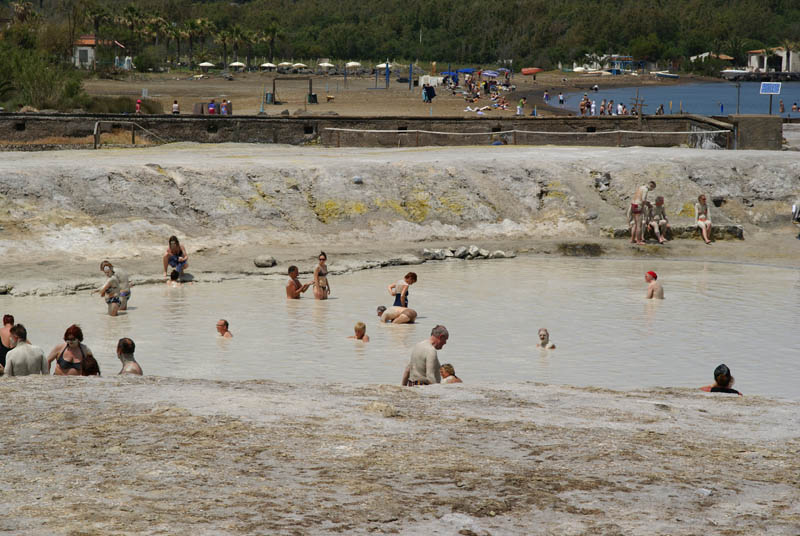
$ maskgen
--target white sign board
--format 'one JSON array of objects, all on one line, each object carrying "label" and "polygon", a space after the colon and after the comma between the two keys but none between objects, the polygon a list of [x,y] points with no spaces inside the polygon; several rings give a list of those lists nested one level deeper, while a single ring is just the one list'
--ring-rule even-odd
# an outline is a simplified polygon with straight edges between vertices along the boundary
[{"label": "white sign board", "polygon": [[760,94],[765,95],[779,95],[781,92],[781,82],[762,82],[760,88]]}]

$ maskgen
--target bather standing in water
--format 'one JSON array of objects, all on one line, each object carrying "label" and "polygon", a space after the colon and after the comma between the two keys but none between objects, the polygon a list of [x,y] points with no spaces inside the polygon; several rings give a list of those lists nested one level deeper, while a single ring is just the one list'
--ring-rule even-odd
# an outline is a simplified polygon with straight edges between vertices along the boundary
[{"label": "bather standing in water", "polygon": [[648,287],[646,297],[648,299],[664,299],[664,293],[662,285],[657,281],[658,275],[653,271],[648,271],[645,275],[645,280],[648,284]]},{"label": "bather standing in water", "polygon": [[327,257],[325,252],[320,252],[318,259],[319,259],[319,263],[317,267],[315,267],[314,274],[314,295],[317,300],[327,300],[331,292],[330,284],[327,278],[328,270],[326,263]]},{"label": "bather standing in water", "polygon": [[631,237],[631,242],[641,246],[645,244],[643,239],[644,235],[643,216],[644,203],[647,199],[648,192],[656,188],[656,182],[650,181],[649,183],[638,188],[633,197],[630,207],[630,213],[634,222]]},{"label": "bather standing in water", "polygon": [[408,295],[409,287],[417,281],[417,274],[413,272],[410,272],[405,275],[403,279],[389,285],[388,288],[390,295],[394,296],[394,306],[399,307],[408,307]]},{"label": "bather standing in water", "polygon": [[92,352],[87,346],[82,343],[83,339],[83,334],[80,327],[73,324],[65,331],[64,338],[65,342],[60,344],[53,348],[48,357],[48,367],[56,360],[56,367],[54,371],[54,375],[60,375],[79,376],[83,375],[84,370],[84,366],[90,362],[89,357],[94,361],[94,357]]},{"label": "bather standing in water", "polygon": [[535,347],[545,350],[556,349],[556,345],[549,341],[549,331],[545,328],[540,328],[538,331],[538,335],[539,341]]},{"label": "bather standing in water", "polygon": [[377,315],[381,318],[381,322],[386,323],[401,324],[414,323],[418,313],[413,309],[401,307],[392,307],[388,309],[384,306],[379,306],[377,309]]},{"label": "bather standing in water", "polygon": [[100,265],[107,278],[106,282],[103,286],[92,293],[99,292],[101,298],[104,298],[108,308],[108,314],[111,316],[117,316],[121,304],[120,295],[120,282],[118,276],[116,275],[110,262],[105,261]]},{"label": "bather standing in water", "polygon": [[135,348],[135,344],[133,340],[129,338],[123,338],[118,341],[117,352],[117,356],[122,364],[122,368],[119,373],[119,375],[127,374],[136,375],[143,375],[143,371],[134,356]]},{"label": "bather standing in water", "polygon": [[313,282],[303,284],[298,280],[299,271],[296,266],[293,265],[289,267],[288,272],[289,279],[286,285],[286,295],[287,299],[300,299],[302,293],[306,292]]}]

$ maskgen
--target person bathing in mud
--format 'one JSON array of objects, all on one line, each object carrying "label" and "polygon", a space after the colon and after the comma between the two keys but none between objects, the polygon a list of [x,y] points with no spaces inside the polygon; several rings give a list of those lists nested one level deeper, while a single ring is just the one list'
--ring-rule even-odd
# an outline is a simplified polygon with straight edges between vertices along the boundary
[{"label": "person bathing in mud", "polygon": [[392,307],[387,309],[384,305],[377,308],[377,315],[381,318],[381,322],[386,323],[401,324],[414,323],[418,313],[413,309],[401,307]]},{"label": "person bathing in mud", "polygon": [[708,246],[711,242],[710,238],[711,234],[712,225],[709,208],[706,202],[706,196],[702,194],[698,198],[698,203],[695,204],[696,223],[701,232],[702,238]]},{"label": "person bathing in mud", "polygon": [[447,363],[441,366],[440,370],[440,374],[442,379],[441,383],[445,384],[450,383],[463,383],[461,379],[456,376],[454,368],[452,364]]},{"label": "person bathing in mud", "polygon": [[318,265],[315,267],[313,284],[314,288],[314,295],[317,300],[327,300],[331,292],[331,288],[327,278],[328,270],[326,263],[327,259],[325,252],[320,252],[318,259],[319,261]]},{"label": "person bathing in mud", "polygon": [[229,329],[229,322],[224,319],[219,319],[216,324],[216,329],[220,336],[224,338],[233,338],[233,334]]},{"label": "person bathing in mud", "polygon": [[633,225],[631,237],[631,242],[640,245],[644,245],[643,235],[644,237],[643,216],[644,202],[646,201],[648,192],[656,189],[656,182],[650,181],[647,185],[643,185],[636,190],[631,203],[629,212],[633,221]]},{"label": "person bathing in mud", "polygon": [[366,335],[366,325],[362,322],[357,322],[354,327],[354,335],[348,337],[348,339],[352,339],[361,341],[365,342],[369,342],[370,339],[368,335]]},{"label": "person bathing in mud", "polygon": [[657,281],[658,275],[653,271],[648,271],[645,275],[645,280],[648,284],[648,287],[646,297],[648,299],[664,299],[664,293],[662,285]]},{"label": "person bathing in mud", "polygon": [[101,298],[104,298],[108,308],[108,314],[116,317],[121,306],[120,294],[121,286],[118,276],[116,275],[110,262],[104,260],[101,267],[107,278],[105,284],[99,289],[92,291],[92,293],[99,292]]},{"label": "person bathing in mud", "polygon": [[545,350],[552,350],[556,349],[556,345],[550,342],[548,329],[544,328],[540,328],[538,331],[538,335],[539,341],[536,346],[537,348]]},{"label": "person bathing in mud", "polygon": [[417,274],[413,272],[410,272],[405,275],[403,279],[389,285],[388,288],[390,295],[394,296],[394,307],[408,307],[408,295],[409,287],[417,281]]},{"label": "person bathing in mud", "polygon": [[286,295],[287,299],[300,299],[302,294],[306,292],[313,282],[303,284],[298,280],[299,271],[296,266],[293,265],[288,268],[288,274],[289,278],[286,285]]},{"label": "person bathing in mud", "polygon": [[166,278],[168,274],[168,267],[173,267],[176,272],[181,276],[188,265],[188,254],[184,246],[181,245],[177,237],[173,235],[169,239],[169,245],[163,257],[163,276]]},{"label": "person bathing in mud", "polygon": [[175,268],[170,274],[169,279],[166,283],[168,287],[176,288],[180,287],[184,284],[180,279],[180,274]]},{"label": "person bathing in mud", "polygon": [[743,396],[738,390],[733,389],[733,387],[735,380],[731,374],[729,368],[724,364],[720,364],[714,371],[715,384],[702,387],[700,389],[707,392],[735,394]]},{"label": "person bathing in mud", "polygon": [[62,375],[77,376],[86,375],[84,368],[88,367],[93,361],[96,365],[92,351],[82,343],[83,339],[83,334],[80,327],[73,324],[66,329],[64,336],[64,342],[54,347],[48,356],[48,370],[54,360],[56,363],[56,367],[54,371],[54,375]]},{"label": "person bathing in mud", "polygon": [[437,325],[432,329],[430,337],[413,346],[411,357],[408,364],[404,371],[401,382],[402,386],[415,386],[441,383],[441,366],[438,360],[437,351],[442,349],[448,341],[449,333],[445,326]]},{"label": "person bathing in mud", "polygon": [[119,375],[127,374],[134,375],[143,375],[143,372],[140,366],[134,357],[135,348],[135,344],[133,340],[129,338],[122,338],[118,341],[117,352],[117,356],[122,364],[122,368],[119,373]]}]

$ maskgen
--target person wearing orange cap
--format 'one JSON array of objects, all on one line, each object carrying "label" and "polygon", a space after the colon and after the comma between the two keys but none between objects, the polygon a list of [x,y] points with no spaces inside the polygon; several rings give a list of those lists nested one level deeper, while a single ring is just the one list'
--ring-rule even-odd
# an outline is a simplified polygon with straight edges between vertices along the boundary
[{"label": "person wearing orange cap", "polygon": [[141,106],[142,102],[141,99],[137,99],[135,109],[135,113],[137,114],[141,114]]},{"label": "person wearing orange cap", "polygon": [[658,275],[653,271],[648,271],[645,275],[645,280],[648,284],[646,299],[664,299],[664,293],[662,285],[657,281]]}]

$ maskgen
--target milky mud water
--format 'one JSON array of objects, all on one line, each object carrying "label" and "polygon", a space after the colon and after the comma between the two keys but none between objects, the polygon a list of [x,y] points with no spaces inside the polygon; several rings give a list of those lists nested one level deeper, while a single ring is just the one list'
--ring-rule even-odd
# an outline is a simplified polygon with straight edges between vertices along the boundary
[{"label": "milky mud water", "polygon": [[[441,363],[451,362],[463,381],[497,385],[524,381],[626,389],[655,386],[699,386],[710,383],[715,366],[727,363],[737,380],[736,387],[745,393],[800,399],[800,333],[797,329],[797,304],[800,299],[800,270],[731,263],[649,260],[548,259],[527,257],[510,260],[448,261],[414,266],[420,281],[410,288],[409,305],[421,314],[416,325],[380,325],[375,307],[393,302],[385,287],[405,275],[409,266],[331,275],[332,296],[328,301],[315,301],[310,289],[300,301],[285,300],[285,278],[253,278],[213,284],[194,284],[175,289],[159,285],[134,287],[129,311],[116,318],[107,317],[105,303],[95,295],[0,297],[0,309],[26,325],[32,342],[48,351],[62,339],[65,328],[75,321],[83,327],[86,344],[94,351],[104,374],[116,374],[119,368],[115,355],[117,339],[127,336],[136,341],[136,356],[148,375],[237,380],[263,378],[289,382],[324,381],[363,383],[398,383],[412,346],[427,337],[435,324],[445,324],[451,337],[439,356]],[[665,301],[645,301],[644,272],[655,269],[665,289]],[[535,348],[538,328],[547,327],[558,349],[544,353]],[[369,344],[347,339],[357,321],[366,322]],[[214,330],[219,318],[227,319],[235,338],[223,341]]]}]

